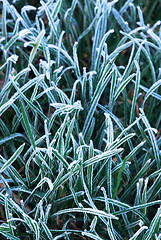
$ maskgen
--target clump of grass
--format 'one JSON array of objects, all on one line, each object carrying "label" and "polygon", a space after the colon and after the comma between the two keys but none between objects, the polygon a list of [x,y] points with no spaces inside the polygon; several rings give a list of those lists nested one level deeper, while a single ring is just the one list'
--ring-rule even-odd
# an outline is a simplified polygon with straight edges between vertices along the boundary
[{"label": "clump of grass", "polygon": [[98,240],[105,239],[118,240],[133,239],[161,239],[161,196],[161,156],[160,152],[161,140],[160,132],[161,114],[161,93],[160,89],[161,81],[160,57],[161,53],[161,22],[153,18],[154,8],[148,11],[143,0],[137,4],[134,0],[122,1],[85,0],[61,1],[42,1],[36,5],[32,1],[20,6],[18,1],[1,0],[2,7],[0,41],[1,52],[0,81],[0,187],[0,234],[2,239],[37,239],[94,239]]}]

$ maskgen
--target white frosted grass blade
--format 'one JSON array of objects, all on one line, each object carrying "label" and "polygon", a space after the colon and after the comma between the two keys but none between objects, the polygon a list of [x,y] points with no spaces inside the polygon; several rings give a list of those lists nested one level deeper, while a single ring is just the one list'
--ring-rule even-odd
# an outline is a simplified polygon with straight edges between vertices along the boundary
[{"label": "white frosted grass blade", "polygon": [[135,114],[136,101],[137,101],[139,90],[140,82],[141,72],[140,74],[140,69],[139,65],[135,59],[135,63],[137,70],[136,76],[135,87],[133,97],[131,109],[130,116],[130,124],[133,122]]},{"label": "white frosted grass blade", "polygon": [[111,82],[110,92],[109,101],[109,109],[112,110],[113,106],[113,105],[114,99],[113,101],[115,91],[117,90],[115,90],[117,83],[117,76],[118,78],[117,73],[117,69],[118,68],[114,67],[114,70]]},{"label": "white frosted grass blade", "polygon": [[7,4],[3,3],[2,16],[2,35],[5,41],[6,43],[7,41],[7,31],[6,16],[6,5]]},{"label": "white frosted grass blade", "polygon": [[[151,96],[161,101],[161,95],[152,91],[150,94]],[[145,87],[140,84],[139,88],[140,86],[140,90],[141,88],[144,92],[148,92],[149,90],[149,89]],[[132,82],[136,83],[135,82],[134,79]],[[155,84],[155,83],[154,82],[154,84]]]},{"label": "white frosted grass blade", "polygon": [[24,148],[25,144],[25,143],[21,145],[17,150],[11,157],[2,167],[0,170],[0,173],[4,172],[6,169],[7,168],[12,165],[12,164],[18,157],[22,152]]},{"label": "white frosted grass blade", "polygon": [[146,117],[146,116],[142,108],[139,109],[140,111],[143,115],[142,120],[147,129],[151,142],[151,143],[153,150],[157,166],[158,170],[159,169],[161,164],[160,161],[160,153],[157,143],[155,136],[147,118]]},{"label": "white frosted grass blade", "polygon": [[3,228],[3,231],[1,228],[0,230],[0,234],[6,238],[6,239],[19,240],[21,239],[19,238],[15,236],[14,236],[6,231],[5,232]]},{"label": "white frosted grass blade", "polygon": [[148,89],[144,98],[143,105],[143,107],[145,103],[149,96],[152,95],[155,90],[160,87],[161,83],[161,79],[156,82]]},{"label": "white frosted grass blade", "polygon": [[156,35],[152,29],[148,29],[147,32],[152,38],[152,39],[156,40],[155,41],[159,46],[160,49],[161,47],[161,39]]},{"label": "white frosted grass blade", "polygon": [[77,48],[78,42],[75,42],[73,48],[73,57],[75,64],[76,73],[78,80],[81,76],[81,74],[79,66],[79,62],[77,54]]},{"label": "white frosted grass blade", "polygon": [[36,10],[36,7],[29,5],[24,6],[21,10],[21,14],[22,13],[27,11]]},{"label": "white frosted grass blade", "polygon": [[[78,42],[85,36],[87,35],[94,25],[98,17],[98,14],[96,14],[96,15],[92,20],[89,26],[85,29],[83,33],[80,34],[82,35],[79,35],[78,40]],[[88,0],[84,0],[87,2],[88,2]]]},{"label": "white frosted grass blade", "polygon": [[36,235],[36,240],[39,240],[40,238],[40,229],[38,223],[26,214],[24,213],[23,212],[23,217],[25,222],[29,227],[32,232]]},{"label": "white frosted grass blade", "polygon": [[116,92],[113,99],[114,99],[115,102],[116,100],[120,94],[124,89],[128,83],[132,80],[135,75],[134,73],[128,77],[127,78],[127,79],[123,81],[116,91]]},{"label": "white frosted grass blade", "polygon": [[109,214],[101,210],[90,208],[71,208],[67,209],[61,210],[51,216],[55,216],[68,213],[76,212],[83,213],[87,213],[92,214],[96,216],[103,217],[109,219],[107,218],[118,220],[118,217],[114,216],[113,214]]},{"label": "white frosted grass blade", "polygon": [[107,158],[107,159],[123,151],[123,150],[124,149],[121,148],[117,149],[109,150],[101,154],[91,158],[87,160],[83,163],[83,167],[87,167],[93,164],[98,163],[98,162],[103,160]]},{"label": "white frosted grass blade", "polygon": [[142,167],[139,172],[138,172],[134,178],[128,186],[122,196],[123,200],[124,199],[126,198],[129,193],[130,195],[130,193],[134,187],[135,187],[138,180],[139,179],[143,177],[146,173],[150,167],[149,164],[150,166],[151,159],[149,159]]},{"label": "white frosted grass blade", "polygon": [[[13,85],[19,94],[22,98],[22,99],[26,101],[29,106],[31,107],[34,112],[36,111],[43,119],[47,119],[47,116],[45,115],[44,114],[41,110],[42,109],[40,109],[33,104],[23,93],[16,84],[15,81],[15,77],[14,79],[11,75],[11,78],[10,78],[12,82]],[[14,101],[13,98],[12,101]]]},{"label": "white frosted grass blade", "polygon": [[[108,113],[104,113],[106,119],[104,120],[106,120],[105,125],[106,123],[107,135],[107,144],[112,144],[114,140],[114,133],[113,124],[109,114]],[[108,149],[108,146],[105,148]]]},{"label": "white frosted grass blade", "polygon": [[148,229],[148,227],[147,226],[143,226],[133,235],[134,236],[129,239],[130,240],[134,240],[138,238],[138,237],[143,231]]},{"label": "white frosted grass blade", "polygon": [[62,0],[58,0],[54,5],[54,7],[51,14],[54,21],[56,19],[59,12],[61,8],[62,2]]},{"label": "white frosted grass blade", "polygon": [[50,104],[51,106],[56,108],[55,114],[65,114],[70,113],[76,110],[80,110],[79,111],[83,110],[83,106],[82,108],[81,103],[79,100],[76,102],[75,101],[73,105],[61,103],[52,103]]},{"label": "white frosted grass blade", "polygon": [[89,232],[85,231],[83,233],[82,231],[82,236],[86,236],[92,239],[97,240],[103,240],[103,239],[99,237],[99,236]]},{"label": "white frosted grass blade", "polygon": [[53,238],[52,234],[50,230],[45,223],[41,221],[41,224],[49,240],[53,240]]},{"label": "white frosted grass blade", "polygon": [[92,70],[95,70],[97,73],[98,69],[100,62],[103,49],[104,45],[104,44],[106,41],[108,37],[111,33],[114,33],[114,29],[112,29],[108,31],[103,37],[97,51],[98,52],[96,60],[94,65],[94,69]]},{"label": "white frosted grass blade", "polygon": [[121,11],[119,11],[122,16],[123,14],[123,13],[127,11],[127,10],[130,6],[131,2],[132,4],[134,0],[127,0],[120,10]]},{"label": "white frosted grass blade", "polygon": [[[87,132],[89,126],[93,117],[95,111],[100,98],[106,86],[110,80],[111,76],[113,73],[113,71],[112,70],[109,74],[109,70],[110,70],[112,66],[111,67],[109,63],[109,67],[107,64],[107,69],[105,69],[104,73],[103,73],[101,78],[97,85],[97,86],[92,99],[90,108],[85,121],[83,128],[83,134],[84,136]],[[105,75],[108,74],[107,76]]]},{"label": "white frosted grass blade", "polygon": [[50,49],[54,49],[58,51],[59,49],[60,52],[64,57],[65,58],[69,61],[71,65],[75,67],[75,64],[73,60],[69,54],[68,53],[68,52],[57,46],[52,44],[48,44],[48,46]]},{"label": "white frosted grass blade", "polygon": [[139,22],[136,23],[140,26],[146,27],[145,26],[144,19],[142,11],[140,7],[141,6],[137,6],[138,13],[139,17]]},{"label": "white frosted grass blade", "polygon": [[10,220],[11,217],[12,219],[12,213],[10,213],[8,205],[8,195],[6,192],[5,199],[5,209],[6,219],[8,223],[9,227],[9,231],[14,237],[14,228],[12,227],[12,223],[8,220]]},{"label": "white frosted grass blade", "polygon": [[65,160],[63,156],[61,156],[61,155],[56,149],[52,148],[52,153],[58,158],[61,163],[63,163],[63,164],[67,170],[69,167],[69,165],[67,161],[66,162],[66,158]]},{"label": "white frosted grass blade", "polygon": [[151,222],[151,223],[148,230],[147,229],[145,236],[144,234],[143,240],[148,240],[152,239],[152,235],[153,236],[155,232],[157,227],[161,220],[160,221],[161,215],[161,208],[158,208],[158,210],[156,214]]},{"label": "white frosted grass blade", "polygon": [[116,20],[120,26],[123,30],[124,31],[128,33],[131,32],[131,28],[129,27],[128,22],[124,20],[124,19],[118,11],[114,8],[112,8],[112,12]]},{"label": "white frosted grass blade", "polygon": [[[55,13],[51,13],[49,9],[49,8],[46,3],[43,2],[45,1],[40,1],[41,4],[46,13],[48,19],[50,24],[51,29],[52,27],[53,32],[58,40],[58,34],[56,25],[53,18],[54,14]],[[58,3],[60,2],[59,0]]]}]

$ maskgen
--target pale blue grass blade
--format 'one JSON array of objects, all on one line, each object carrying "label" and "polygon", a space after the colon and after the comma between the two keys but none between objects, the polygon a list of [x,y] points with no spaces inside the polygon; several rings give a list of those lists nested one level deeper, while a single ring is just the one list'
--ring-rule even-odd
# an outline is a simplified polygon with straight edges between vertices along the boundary
[{"label": "pale blue grass blade", "polygon": [[[8,135],[9,136],[10,135],[10,131],[9,130],[4,122],[5,121],[2,121],[1,117],[0,120],[0,124],[3,137],[4,135]],[[3,140],[2,138],[2,142],[3,144]]]},{"label": "pale blue grass blade", "polygon": [[4,5],[5,3],[6,9],[9,13],[10,11],[10,13],[14,20],[16,20],[15,12],[13,11],[12,10],[10,3],[6,0],[1,0],[3,3]]},{"label": "pale blue grass blade", "polygon": [[[85,121],[84,126],[82,131],[83,135],[86,135],[88,128],[90,124],[91,120],[93,116],[98,103],[101,96],[106,86],[110,80],[111,76],[113,73],[113,71],[112,70],[109,74],[109,72],[112,66],[109,66],[113,64],[111,64],[109,64],[102,75],[102,76],[99,82],[98,83],[92,99],[90,108]],[[106,75],[107,74],[109,75]]]},{"label": "pale blue grass blade", "polygon": [[140,82],[141,73],[140,72],[140,68],[137,62],[136,61],[135,59],[135,64],[137,69],[136,76],[135,87],[133,97],[131,110],[130,115],[130,125],[134,120],[135,112],[136,102],[138,97]]},{"label": "pale blue grass blade", "polygon": [[98,72],[101,58],[101,55],[103,50],[104,44],[110,34],[114,32],[114,29],[109,30],[105,35],[104,35],[98,48],[98,52],[95,63],[94,62],[94,66],[93,71],[94,69],[97,73]]},{"label": "pale blue grass blade", "polygon": [[17,40],[22,38],[26,36],[26,35],[31,33],[30,30],[26,29],[25,29],[23,30],[22,30],[18,33],[13,36],[5,45],[3,49],[4,53],[8,53],[7,52],[11,47]]},{"label": "pale blue grass blade", "polygon": [[[36,97],[38,90],[39,86],[44,79],[45,78],[39,77],[39,79],[36,84],[35,86],[31,97],[30,100],[32,103],[36,98]],[[40,76],[40,75],[39,74],[39,76]]]},{"label": "pale blue grass blade", "polygon": [[154,32],[150,27],[147,31],[147,33],[151,36],[152,40],[153,38],[154,40],[159,46],[160,49],[161,45],[161,40],[160,39]]},{"label": "pale blue grass blade", "polygon": [[54,34],[55,34],[55,35],[58,40],[58,33],[56,25],[52,16],[52,14],[49,9],[46,3],[43,2],[45,1],[40,1],[40,2],[42,6],[45,11],[48,18],[49,22]]},{"label": "pale blue grass blade", "polygon": [[73,48],[73,58],[75,63],[76,75],[79,80],[81,78],[81,74],[80,70],[78,57],[77,52],[77,48],[78,42],[75,42]]},{"label": "pale blue grass blade", "polygon": [[[90,195],[92,196],[93,186],[93,165],[90,165],[87,169],[87,173],[88,179],[87,177],[88,181],[88,186]],[[92,140],[90,140],[90,143],[88,157],[89,159],[94,157],[94,151],[93,147],[94,148]]]},{"label": "pale blue grass blade", "polygon": [[98,161],[101,161],[107,158],[108,159],[113,156],[121,152],[122,151],[124,150],[121,148],[119,149],[109,150],[101,154],[91,158],[87,160],[83,163],[83,167],[87,167],[93,164],[98,163]]},{"label": "pale blue grass blade", "polygon": [[141,9],[140,6],[137,6],[137,8],[140,22],[139,20],[138,24],[139,26],[143,26],[144,27],[145,26],[143,14]]},{"label": "pale blue grass blade", "polygon": [[148,229],[148,227],[147,226],[144,226],[140,227],[140,229],[128,240],[133,240],[137,239],[140,234],[144,231]]},{"label": "pale blue grass blade", "polygon": [[[91,196],[90,195],[89,191],[86,185],[84,178],[83,170],[82,168],[81,172],[83,184],[84,189],[89,202],[89,204],[92,208],[93,209],[97,211],[98,210],[93,201]],[[107,223],[106,219],[102,216],[99,216],[99,217],[103,222],[104,224],[108,224]]]},{"label": "pale blue grass blade", "polygon": [[116,100],[120,94],[124,89],[128,83],[132,80],[135,75],[134,73],[128,77],[127,78],[127,79],[123,81],[116,91],[113,99],[115,102]]},{"label": "pale blue grass blade", "polygon": [[7,163],[6,161],[5,164],[1,167],[0,172],[0,173],[4,172],[7,168],[11,166],[14,161],[16,160],[23,150],[25,145],[25,143],[21,145],[17,150],[11,157],[8,161],[7,159]]},{"label": "pale blue grass blade", "polygon": [[112,214],[109,214],[101,210],[94,209],[90,208],[69,208],[67,209],[61,210],[56,213],[52,215],[52,217],[63,214],[77,212],[93,214],[93,215],[106,218],[108,219],[108,218],[117,220],[119,219]]},{"label": "pale blue grass blade", "polygon": [[160,166],[160,154],[159,149],[157,144],[156,139],[154,135],[154,133],[144,112],[143,109],[140,108],[140,112],[145,115],[142,118],[142,120],[147,129],[151,142],[151,143],[153,150],[156,162],[157,167],[159,170]]},{"label": "pale blue grass blade", "polygon": [[121,197],[121,199],[126,199],[128,195],[134,188],[138,180],[139,179],[144,176],[150,167],[152,167],[152,164],[154,164],[154,163],[150,164],[151,160],[150,158],[142,167],[138,173],[136,175],[129,185],[126,187],[125,191]]},{"label": "pale blue grass blade", "polygon": [[[141,198],[142,196],[142,204],[146,204],[147,200],[147,191],[148,179],[149,181],[148,177],[147,177],[144,182],[144,186],[142,194]],[[147,208],[146,207],[142,209],[142,210],[145,216],[147,213]]]},{"label": "pale blue grass blade", "polygon": [[[96,59],[96,54],[97,56],[96,49],[99,47],[101,40],[103,37],[104,36],[107,22],[105,24],[105,21],[104,21],[106,17],[107,12],[108,11],[104,9],[104,12],[102,12],[102,16],[100,12],[100,17],[98,14],[98,22],[96,23],[95,32],[93,43],[92,52],[92,60],[91,69],[94,70],[95,70],[94,67]],[[102,11],[100,10],[100,8],[98,12]],[[105,26],[100,26],[103,25]]]},{"label": "pale blue grass blade", "polygon": [[[117,215],[115,216],[122,214],[122,213],[126,213],[132,211],[136,214],[141,217],[141,218],[145,224],[149,225],[149,223],[150,223],[148,219],[140,210],[143,208],[153,206],[159,204],[159,205],[161,204],[161,200],[157,200],[152,202],[149,202],[145,204],[141,204],[136,206],[132,206],[131,208],[131,206],[120,201],[108,198],[109,205],[110,204],[112,204],[123,208],[123,210],[114,212],[113,215]],[[93,200],[95,200],[99,201],[104,202],[104,197],[94,197]]]},{"label": "pale blue grass blade", "polygon": [[7,31],[6,16],[6,4],[3,2],[2,17],[2,35],[5,39],[5,44],[7,41]]},{"label": "pale blue grass blade", "polygon": [[158,208],[158,210],[151,223],[148,230],[147,229],[145,236],[144,234],[143,240],[150,240],[155,232],[156,233],[158,234],[159,232],[158,226],[160,222],[160,220],[161,208]]},{"label": "pale blue grass blade", "polygon": [[5,237],[7,238],[5,239],[16,240],[20,240],[20,238],[19,238],[15,236],[14,236],[6,231],[0,230],[0,234]]},{"label": "pale blue grass blade", "polygon": [[74,66],[75,69],[75,64],[73,60],[69,54],[67,53],[69,52],[67,52],[61,48],[53,44],[48,44],[49,49],[53,49],[57,51],[59,50],[62,55],[68,60],[71,66]]},{"label": "pale blue grass blade", "polygon": [[[79,34],[78,41],[77,39],[78,42],[90,32],[90,29],[91,31],[98,17],[97,14],[92,20],[89,26],[85,29],[83,33],[82,32],[80,36]],[[85,0],[85,1],[89,2],[86,0]]]},{"label": "pale blue grass blade", "polygon": [[16,133],[12,134],[8,135],[10,136],[4,137],[1,139],[0,137],[0,145],[1,145],[13,139],[21,137],[22,138],[24,138],[24,135],[19,133]]},{"label": "pale blue grass blade", "polygon": [[[161,101],[161,95],[152,91],[150,94],[150,96],[151,96]],[[145,87],[140,84],[140,89],[141,89],[147,93],[149,90],[149,89]],[[134,80],[133,82],[135,82]],[[155,84],[155,83],[154,82],[154,84]]]},{"label": "pale blue grass blade", "polygon": [[112,12],[114,16],[114,17],[120,26],[123,30],[124,31],[128,33],[131,32],[131,28],[128,26],[128,22],[126,22],[119,12],[114,8],[112,8]]},{"label": "pale blue grass blade", "polygon": [[[110,239],[117,240],[114,230],[112,221],[110,218],[107,225],[107,228]],[[110,213],[110,206],[109,205],[106,191],[104,187],[101,188],[101,189],[103,192],[105,200],[105,205],[107,213]]]},{"label": "pale blue grass blade", "polygon": [[26,27],[27,25],[29,29],[30,28],[32,27],[32,24],[28,16],[27,11],[36,10],[36,7],[28,5],[26,6],[24,6],[21,10],[21,15],[23,19],[24,23],[25,21]]},{"label": "pale blue grass blade", "polygon": [[10,213],[8,206],[8,194],[6,194],[5,199],[5,209],[6,219],[8,223],[9,227],[9,230],[10,234],[14,236],[14,229],[11,222],[10,221],[8,222],[9,219],[12,218],[12,213]]},{"label": "pale blue grass blade", "polygon": [[[144,98],[143,105],[143,107],[146,101],[149,97],[150,96],[154,96],[152,95],[155,90],[160,87],[161,83],[161,79],[156,82],[148,89],[147,90],[146,94]],[[161,97],[158,99],[161,100]]]},{"label": "pale blue grass blade", "polygon": [[24,212],[23,216],[25,223],[29,226],[30,230],[34,233],[35,236],[36,234],[36,240],[39,240],[40,238],[40,229],[38,223],[26,214]]},{"label": "pale blue grass blade", "polygon": [[[50,190],[45,193],[42,199],[43,200],[47,199],[50,195],[56,191],[56,189],[66,182],[69,178],[70,176],[70,172],[66,173],[68,174],[63,175],[64,169],[62,169],[59,173],[54,182],[53,183],[53,189],[52,191]],[[78,170],[74,171],[77,172],[77,171]]]},{"label": "pale blue grass blade", "polygon": [[[14,80],[16,80],[11,77],[11,82],[12,80],[13,85],[19,94],[22,98],[22,99],[26,101],[28,105],[32,108],[32,110],[37,112],[43,119],[47,119],[48,120],[47,116],[45,116],[43,112],[37,107],[32,103],[31,102],[23,93],[21,90],[22,89],[19,89]],[[13,100],[11,101],[14,101],[13,98],[9,101]]]},{"label": "pale blue grass blade", "polygon": [[[114,139],[114,133],[113,124],[109,114],[105,113],[104,112],[105,116],[105,120],[107,121],[105,121],[107,132],[107,143],[105,149],[106,150],[108,150],[109,146],[113,143]],[[112,158],[110,158],[107,164],[107,185],[109,197],[112,197],[112,187],[113,189],[112,180],[112,176],[111,172],[112,166]]]},{"label": "pale blue grass blade", "polygon": [[110,90],[109,103],[108,105],[110,110],[112,110],[113,106],[114,99],[113,101],[113,99],[114,95],[117,82],[117,76],[118,78],[117,73],[117,69],[118,68],[114,67],[114,70],[111,82]]},{"label": "pale blue grass blade", "polygon": [[129,134],[122,138],[121,139],[119,135],[108,148],[108,150],[110,150],[114,149],[118,147],[120,147],[120,145],[121,145],[132,138],[133,137],[136,135],[134,133],[130,133],[132,134]]},{"label": "pale blue grass blade", "polygon": [[119,82],[120,85],[130,74],[132,70],[132,68],[134,64],[134,60],[135,59],[137,58],[140,52],[139,49],[137,52],[135,56],[135,58],[133,59],[135,48],[135,42],[133,42],[133,43],[130,56],[128,60],[128,63],[124,71],[123,75],[120,80],[120,84]]},{"label": "pale blue grass blade", "polygon": [[134,0],[127,0],[123,6],[121,7],[120,11],[119,11],[122,16],[123,14],[123,13],[127,11],[127,10],[130,6],[131,2],[132,4]]},{"label": "pale blue grass blade", "polygon": [[97,224],[97,216],[95,216],[92,221],[90,227],[90,231],[91,233],[95,231],[95,228]]},{"label": "pale blue grass blade", "polygon": [[69,148],[70,144],[71,133],[72,134],[74,127],[75,117],[72,118],[74,119],[72,119],[68,128],[67,134],[66,135],[65,146],[66,152]]},{"label": "pale blue grass blade", "polygon": [[97,240],[103,240],[103,239],[99,237],[99,236],[89,232],[85,231],[83,233],[82,231],[82,236],[86,236],[92,239]]},{"label": "pale blue grass blade", "polygon": [[151,57],[148,52],[146,48],[142,45],[144,42],[143,40],[141,44],[140,44],[138,39],[132,37],[131,35],[121,31],[119,32],[121,33],[134,41],[135,41],[136,45],[139,45],[137,46],[141,47],[142,52],[145,56],[149,64],[151,70],[152,80],[153,78],[153,83],[157,82],[156,81],[156,78],[155,69],[151,59]]},{"label": "pale blue grass blade", "polygon": [[91,123],[88,130],[86,137],[85,136],[86,143],[90,143],[89,142],[92,136],[95,126],[95,118],[93,117],[91,121]]},{"label": "pale blue grass blade", "polygon": [[[8,109],[19,96],[17,92],[8,100],[8,101],[1,106],[0,107],[0,116]],[[18,74],[17,75],[16,80],[18,80],[21,76],[31,70],[28,68],[23,70]],[[23,89],[23,91],[28,89],[28,87],[31,87],[32,85],[27,84],[21,88],[22,91]],[[31,82],[29,83],[31,84]],[[27,89],[26,88],[27,86]]]},{"label": "pale blue grass blade", "polygon": [[[3,177],[2,173],[0,177],[1,181],[0,182],[3,184],[6,192],[6,195],[7,193],[10,198],[12,195],[11,189],[9,185],[9,181]],[[1,191],[3,188],[2,186]]]},{"label": "pale blue grass blade", "polygon": [[76,80],[73,85],[73,86],[70,99],[70,103],[73,105],[75,101],[76,96],[77,88],[78,83],[80,83],[80,80]]},{"label": "pale blue grass blade", "polygon": [[[26,184],[24,180],[16,169],[11,165],[8,167],[10,168],[5,170],[7,171],[6,175],[10,176],[10,177],[15,184],[16,185],[26,186]],[[5,162],[4,160],[3,162]]]},{"label": "pale blue grass blade", "polygon": [[156,198],[154,197],[158,197],[156,196],[160,193],[161,189],[160,191],[161,178],[161,174],[159,174],[152,185],[151,186],[148,190],[147,192],[147,196],[148,202],[150,199],[150,201],[154,199]]},{"label": "pale blue grass blade", "polygon": [[[98,103],[98,107],[104,111],[105,112],[109,114],[111,118],[115,121],[117,125],[121,130],[122,132],[119,137],[121,138],[123,135],[127,135],[127,131],[134,125],[135,125],[138,120],[139,122],[139,120],[138,118],[135,122],[125,129],[122,124],[116,116],[110,111],[105,107],[99,104]],[[127,141],[129,146],[132,151],[133,147],[133,146],[131,141],[130,139]],[[134,155],[135,160],[135,164],[137,165],[135,156]],[[140,117],[141,119],[141,116]]]},{"label": "pale blue grass blade", "polygon": [[52,17],[54,21],[56,19],[59,12],[61,8],[62,2],[62,0],[58,0],[55,4],[53,9],[52,12]]}]

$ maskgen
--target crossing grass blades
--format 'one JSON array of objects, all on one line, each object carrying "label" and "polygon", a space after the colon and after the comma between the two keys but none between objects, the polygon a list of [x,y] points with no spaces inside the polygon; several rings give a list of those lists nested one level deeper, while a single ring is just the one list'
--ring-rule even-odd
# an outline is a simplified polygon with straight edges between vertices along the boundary
[{"label": "crossing grass blades", "polygon": [[1,13],[0,22],[0,157],[0,239],[25,240],[89,239],[102,240],[108,239],[115,240],[161,240],[161,151],[161,46],[161,22],[158,17],[161,9],[161,1],[105,0],[66,0],[18,1],[0,0]]}]

